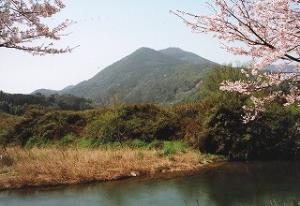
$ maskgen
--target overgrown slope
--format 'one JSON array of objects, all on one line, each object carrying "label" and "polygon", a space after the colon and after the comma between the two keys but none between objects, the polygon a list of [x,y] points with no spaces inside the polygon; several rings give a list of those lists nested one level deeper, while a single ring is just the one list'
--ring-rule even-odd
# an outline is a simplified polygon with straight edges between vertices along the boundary
[{"label": "overgrown slope", "polygon": [[[200,81],[206,71],[212,68],[216,64],[197,55],[177,48],[170,48],[158,51],[148,48],[141,48],[131,54],[101,71],[91,79],[80,83],[66,90],[58,91],[61,94],[70,94],[81,97],[92,99],[101,104],[110,104],[112,97],[117,97],[118,101],[129,103],[166,103],[177,102],[188,96]],[[38,90],[44,94],[45,90]]]}]

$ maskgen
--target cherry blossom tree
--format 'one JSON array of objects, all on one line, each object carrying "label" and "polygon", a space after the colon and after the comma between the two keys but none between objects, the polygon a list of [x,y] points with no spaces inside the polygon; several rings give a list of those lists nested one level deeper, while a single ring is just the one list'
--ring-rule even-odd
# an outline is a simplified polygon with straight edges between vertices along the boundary
[{"label": "cherry blossom tree", "polygon": [[[251,56],[256,62],[256,68],[265,68],[266,65],[272,64],[278,60],[282,60],[288,63],[300,63],[300,0],[212,0],[208,4],[212,9],[213,13],[210,15],[203,15],[193,14],[182,11],[173,12],[187,23],[194,31],[208,33],[213,33],[215,37],[220,39],[226,49],[234,54],[240,55]],[[237,42],[242,44],[231,44]]]},{"label": "cherry blossom tree", "polygon": [[246,78],[235,82],[226,81],[221,84],[220,90],[230,92],[237,92],[244,95],[248,95],[251,101],[251,105],[245,105],[244,108],[246,114],[243,118],[244,124],[254,120],[260,112],[265,111],[265,105],[274,102],[287,106],[300,103],[299,76],[299,72],[286,72],[278,71],[274,72],[262,71],[258,69],[264,69],[269,65],[277,63],[293,64],[296,68],[300,69],[300,0],[213,0],[208,3],[213,12],[211,15],[199,15],[181,11],[171,12],[179,17],[196,32],[211,33],[221,41],[225,49],[234,54],[248,56],[252,57],[254,64],[250,70],[242,70]]},{"label": "cherry blossom tree", "polygon": [[227,81],[222,82],[220,86],[220,90],[227,92],[235,92],[244,95],[248,96],[250,100],[250,104],[244,105],[245,114],[243,117],[243,122],[246,123],[255,120],[258,114],[265,111],[265,106],[272,103],[276,102],[276,103],[286,107],[295,104],[299,105],[300,101],[299,78],[299,74],[296,72],[278,72],[274,73],[266,71],[262,72],[254,69],[250,70],[246,70],[242,69],[241,72],[246,76],[243,79],[235,82]]},{"label": "cherry blossom tree", "polygon": [[65,6],[61,0],[0,0],[0,48],[7,48],[21,50],[30,53],[34,55],[55,54],[69,52],[73,49],[67,48],[59,49],[54,46],[54,41],[60,40],[63,35],[62,32],[72,23],[70,20],[66,20],[58,25],[51,27],[46,22],[56,14],[62,10]]}]

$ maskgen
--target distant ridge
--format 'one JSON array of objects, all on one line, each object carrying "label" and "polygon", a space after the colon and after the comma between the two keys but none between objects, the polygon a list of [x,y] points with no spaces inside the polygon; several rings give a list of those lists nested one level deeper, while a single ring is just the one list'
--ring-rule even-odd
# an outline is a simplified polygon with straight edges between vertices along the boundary
[{"label": "distant ridge", "polygon": [[69,90],[71,90],[74,86],[75,85],[72,85],[68,86],[63,89],[58,91],[59,90],[43,89],[39,89],[31,93],[34,94],[41,94],[46,96],[50,96],[56,94],[67,94]]},{"label": "distant ridge", "polygon": [[173,47],[157,51],[150,48],[142,47],[129,55],[100,71],[100,72],[90,79],[73,86],[68,87],[60,91],[47,90],[43,89],[35,91],[34,94],[39,93],[46,95],[56,94],[70,94],[75,96],[89,98],[101,104],[105,104],[110,101],[112,95],[117,95],[120,101],[130,103],[152,102],[161,103],[169,103],[179,101],[191,92],[200,81],[204,73],[217,64],[190,52],[185,51],[179,48]]},{"label": "distant ridge", "polygon": [[177,59],[179,59],[186,62],[193,64],[206,64],[208,63],[215,64],[215,63],[199,56],[191,52],[188,52],[183,50],[179,48],[173,47],[171,47],[166,49],[160,50],[158,51],[162,53],[163,53]]}]

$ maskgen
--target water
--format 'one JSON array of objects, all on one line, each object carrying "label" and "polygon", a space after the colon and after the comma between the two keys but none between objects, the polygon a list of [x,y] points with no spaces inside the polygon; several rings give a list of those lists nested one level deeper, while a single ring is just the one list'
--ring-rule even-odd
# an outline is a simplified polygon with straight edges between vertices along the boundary
[{"label": "water", "polygon": [[253,163],[249,164],[241,163],[230,163],[211,169],[206,169],[200,175],[166,180],[166,179],[147,180],[143,179],[132,179],[120,181],[59,188],[54,188],[46,190],[27,190],[7,192],[0,193],[0,205],[7,206],[95,206],[189,206],[205,205],[214,206],[228,206],[269,205],[288,205],[298,205],[300,202],[300,163]]}]

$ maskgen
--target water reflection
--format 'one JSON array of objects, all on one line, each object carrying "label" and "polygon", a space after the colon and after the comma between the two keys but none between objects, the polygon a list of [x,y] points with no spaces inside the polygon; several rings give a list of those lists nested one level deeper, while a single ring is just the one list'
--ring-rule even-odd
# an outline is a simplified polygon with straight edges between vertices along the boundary
[{"label": "water reflection", "polygon": [[168,180],[130,180],[64,188],[57,188],[49,190],[30,190],[14,192],[6,192],[0,193],[0,205],[7,206],[15,206],[20,205],[29,206],[52,206],[56,205],[67,206],[74,206],[78,205],[91,206],[120,206],[158,206],[162,205],[181,206],[193,206],[198,204],[205,206],[230,206],[267,205],[272,201],[278,205],[296,205],[300,199],[300,163],[284,162],[286,163],[231,163],[223,165],[213,169],[208,169],[196,176],[180,178]]}]

